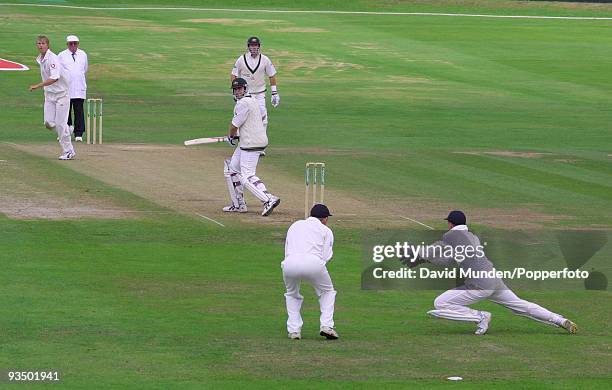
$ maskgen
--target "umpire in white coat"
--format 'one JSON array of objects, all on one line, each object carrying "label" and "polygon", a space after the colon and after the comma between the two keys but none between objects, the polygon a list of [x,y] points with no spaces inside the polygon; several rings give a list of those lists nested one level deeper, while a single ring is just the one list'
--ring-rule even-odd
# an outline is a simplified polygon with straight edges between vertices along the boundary
[{"label": "umpire in white coat", "polygon": [[300,285],[302,280],[306,281],[313,286],[319,299],[320,309],[320,335],[330,339],[337,339],[338,335],[334,328],[334,322],[333,317],[336,292],[326,266],[333,256],[333,243],[334,237],[331,229],[327,227],[328,219],[331,214],[328,208],[322,204],[316,204],[311,210],[309,218],[293,223],[287,233],[285,248],[285,257],[281,265],[286,291],[285,295],[288,318],[287,322],[288,338],[293,339],[300,339],[303,322],[301,315],[301,306],[304,298],[300,293]]},{"label": "umpire in white coat", "polygon": [[[427,313],[433,316],[451,320],[475,322],[477,324],[476,335],[483,335],[487,332],[492,317],[491,313],[472,309],[467,306],[486,299],[506,307],[514,313],[546,324],[564,328],[571,334],[576,333],[577,327],[573,322],[534,303],[518,298],[504,283],[502,279],[496,278],[482,278],[474,277],[465,279],[465,285],[446,291],[435,299],[434,304],[435,309]],[[445,233],[441,240],[431,245],[437,246],[459,248],[482,248],[479,238],[468,230],[465,213],[459,211],[451,211],[447,218],[449,231]],[[494,270],[493,264],[482,252],[479,258],[476,250],[472,250],[473,255],[469,256],[464,250],[465,256],[455,256],[461,260],[451,257],[421,257],[421,259],[439,266],[450,267],[457,265],[463,270],[480,271],[489,271]],[[452,252],[458,253],[457,249]]]},{"label": "umpire in white coat", "polygon": [[[71,131],[74,132],[76,142],[81,142],[85,128],[84,111],[83,107],[87,89],[86,78],[86,74],[88,70],[88,58],[86,53],[79,48],[79,38],[73,34],[66,37],[67,45],[67,49],[59,53],[59,57],[62,64],[69,74],[70,78],[69,94],[70,100],[70,109],[67,123]],[[73,121],[71,112],[75,113]]]}]

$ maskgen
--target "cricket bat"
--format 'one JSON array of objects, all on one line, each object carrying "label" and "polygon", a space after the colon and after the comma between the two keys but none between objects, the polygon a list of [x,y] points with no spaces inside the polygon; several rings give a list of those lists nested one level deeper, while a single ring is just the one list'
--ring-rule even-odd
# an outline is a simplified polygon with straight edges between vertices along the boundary
[{"label": "cricket bat", "polygon": [[184,141],[184,145],[186,146],[203,144],[216,143],[227,142],[227,137],[211,137],[207,138],[200,138],[189,140]]}]

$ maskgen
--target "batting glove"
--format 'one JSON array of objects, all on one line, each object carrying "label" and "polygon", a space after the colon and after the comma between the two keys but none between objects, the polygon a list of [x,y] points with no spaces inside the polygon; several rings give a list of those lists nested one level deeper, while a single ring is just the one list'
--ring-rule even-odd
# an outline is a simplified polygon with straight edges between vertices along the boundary
[{"label": "batting glove", "polygon": [[271,103],[274,108],[278,107],[278,106],[280,103],[280,95],[277,93],[272,93],[271,98]]},{"label": "batting glove", "polygon": [[274,108],[276,108],[280,103],[280,95],[278,94],[277,87],[276,85],[272,85],[271,88],[271,103]]}]

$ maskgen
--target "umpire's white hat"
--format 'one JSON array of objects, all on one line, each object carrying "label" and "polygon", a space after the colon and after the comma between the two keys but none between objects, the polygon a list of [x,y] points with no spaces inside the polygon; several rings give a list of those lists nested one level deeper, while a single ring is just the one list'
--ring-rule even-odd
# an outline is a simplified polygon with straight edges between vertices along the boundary
[{"label": "umpire's white hat", "polygon": [[79,38],[75,35],[68,35],[66,38],[66,42],[79,42]]}]

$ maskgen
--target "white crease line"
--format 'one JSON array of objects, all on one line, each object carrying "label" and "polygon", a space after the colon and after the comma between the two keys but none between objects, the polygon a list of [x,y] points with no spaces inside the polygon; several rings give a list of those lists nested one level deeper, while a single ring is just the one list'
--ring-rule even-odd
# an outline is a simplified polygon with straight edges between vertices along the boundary
[{"label": "white crease line", "polygon": [[205,219],[215,223],[223,227],[225,227],[225,225],[213,219],[201,214],[197,213],[195,214]]},{"label": "white crease line", "polygon": [[3,143],[11,146],[17,147],[20,145],[14,144],[16,143],[8,142],[4,141]]},{"label": "white crease line", "polygon": [[431,230],[435,230],[434,228],[418,221],[414,219],[408,217],[400,216],[399,217],[404,219],[409,220],[416,223],[428,228]]},{"label": "white crease line", "polygon": [[116,10],[121,11],[128,11],[132,10],[143,11],[149,10],[154,11],[193,11],[216,12],[241,12],[264,13],[325,14],[358,15],[411,16],[428,16],[461,17],[496,18],[519,19],[541,19],[574,20],[612,20],[612,17],[591,17],[569,16],[548,16],[526,15],[506,15],[484,14],[444,13],[418,12],[389,12],[367,11],[348,11],[326,10],[282,10],[260,9],[241,9],[219,8],[176,7],[100,7],[74,6],[50,4],[30,4],[26,3],[14,4],[0,3],[0,6],[18,6],[41,7],[91,10],[108,11]]}]

